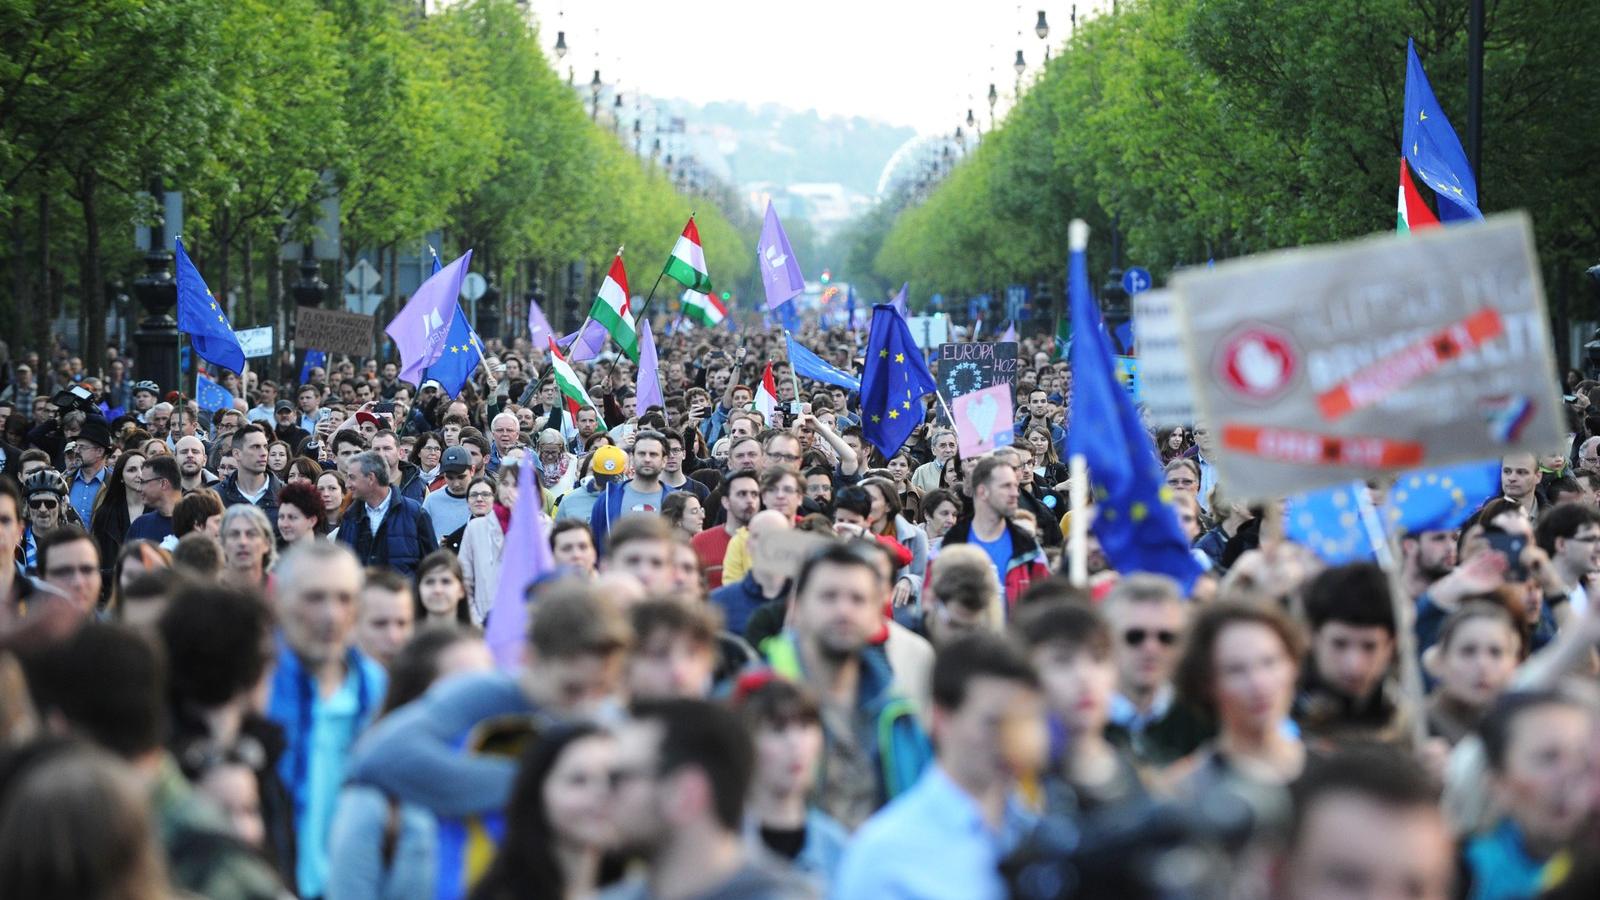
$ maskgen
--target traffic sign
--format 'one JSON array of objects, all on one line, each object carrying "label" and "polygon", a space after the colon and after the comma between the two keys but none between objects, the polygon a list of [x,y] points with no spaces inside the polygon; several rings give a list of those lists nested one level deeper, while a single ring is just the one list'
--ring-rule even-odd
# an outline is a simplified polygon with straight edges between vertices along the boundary
[{"label": "traffic sign", "polygon": [[469,272],[463,279],[460,293],[462,297],[470,302],[474,302],[484,295],[487,289],[487,282],[482,274],[475,272]]},{"label": "traffic sign", "polygon": [[1122,285],[1127,294],[1131,296],[1149,290],[1154,286],[1150,273],[1141,267],[1131,267],[1123,273]]},{"label": "traffic sign", "polygon": [[364,258],[359,260],[346,274],[344,279],[346,284],[357,294],[367,294],[375,292],[382,280],[380,273]]}]

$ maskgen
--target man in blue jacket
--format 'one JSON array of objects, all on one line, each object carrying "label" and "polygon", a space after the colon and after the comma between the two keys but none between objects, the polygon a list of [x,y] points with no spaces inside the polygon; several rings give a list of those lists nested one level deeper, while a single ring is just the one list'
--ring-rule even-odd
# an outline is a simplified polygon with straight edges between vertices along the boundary
[{"label": "man in blue jacket", "polygon": [[356,455],[351,461],[347,477],[349,488],[356,501],[346,512],[337,534],[337,540],[353,549],[363,566],[388,567],[408,577],[414,574],[420,561],[438,548],[431,519],[417,502],[401,495],[391,484],[389,468],[383,456],[373,450]]},{"label": "man in blue jacket", "polygon": [[628,513],[639,512],[659,513],[665,498],[674,489],[661,480],[666,461],[667,441],[664,435],[655,431],[644,431],[635,435],[632,453],[633,478],[627,481],[613,481],[605,486],[591,513],[590,524],[598,552],[604,554],[604,543],[613,523]]}]

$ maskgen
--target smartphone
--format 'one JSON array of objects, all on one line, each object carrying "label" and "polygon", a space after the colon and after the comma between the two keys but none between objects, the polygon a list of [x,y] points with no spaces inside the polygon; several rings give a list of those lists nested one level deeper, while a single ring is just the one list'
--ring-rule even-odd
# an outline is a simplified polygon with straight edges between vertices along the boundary
[{"label": "smartphone", "polygon": [[391,401],[383,401],[375,405],[373,412],[380,415],[392,415],[395,410],[395,404]]},{"label": "smartphone", "polygon": [[1523,564],[1521,555],[1527,544],[1526,536],[1494,531],[1485,535],[1491,549],[1503,553],[1509,562],[1505,577],[1508,582],[1526,582],[1529,573]]},{"label": "smartphone", "polygon": [[788,404],[787,411],[788,415],[793,416],[798,416],[802,414],[803,408],[802,401],[792,401]]},{"label": "smartphone", "polygon": [[326,422],[331,416],[331,409],[324,407],[318,410],[317,422]]}]

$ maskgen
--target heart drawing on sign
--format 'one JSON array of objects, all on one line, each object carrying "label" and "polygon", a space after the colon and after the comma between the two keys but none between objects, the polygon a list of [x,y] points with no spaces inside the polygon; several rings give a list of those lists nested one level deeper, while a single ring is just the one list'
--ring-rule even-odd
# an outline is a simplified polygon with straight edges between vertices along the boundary
[{"label": "heart drawing on sign", "polygon": [[981,396],[967,404],[967,417],[986,444],[990,442],[993,434],[994,423],[1000,412],[999,404],[992,395],[985,395]]}]

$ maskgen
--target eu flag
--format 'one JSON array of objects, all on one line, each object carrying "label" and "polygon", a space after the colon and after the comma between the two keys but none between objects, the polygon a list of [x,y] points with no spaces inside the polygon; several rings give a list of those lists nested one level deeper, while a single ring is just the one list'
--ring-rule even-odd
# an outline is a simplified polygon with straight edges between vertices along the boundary
[{"label": "eu flag", "polygon": [[1108,561],[1120,572],[1146,571],[1169,575],[1188,590],[1201,571],[1171,507],[1158,458],[1128,393],[1116,377],[1114,358],[1098,309],[1090,293],[1085,256],[1089,228],[1079,219],[1069,227],[1070,251],[1069,288],[1072,334],[1070,357],[1072,384],[1068,454],[1084,456],[1098,496],[1093,528]]},{"label": "eu flag", "polygon": [[1483,219],[1483,214],[1479,208],[1475,177],[1459,139],[1435,96],[1415,49],[1414,42],[1408,38],[1402,151],[1413,172],[1434,190],[1439,201],[1440,219]]},{"label": "eu flag", "polygon": [[1374,534],[1375,519],[1365,483],[1355,482],[1347,485],[1296,495],[1288,498],[1283,523],[1285,537],[1310,549],[1322,560],[1332,566],[1375,558],[1375,541],[1383,541],[1382,533]]},{"label": "eu flag", "polygon": [[176,242],[177,317],[179,330],[189,335],[194,352],[210,363],[237,373],[245,371],[245,355],[224,311],[209,290],[185,250],[180,237]]},{"label": "eu flag", "polygon": [[923,408],[919,401],[921,397],[936,390],[936,383],[903,318],[890,303],[873,306],[861,393],[862,437],[890,458],[903,446],[913,430],[923,419]]},{"label": "eu flag", "polygon": [[1497,459],[1406,473],[1397,479],[1389,493],[1385,509],[1385,519],[1389,526],[1403,534],[1413,534],[1425,531],[1444,531],[1459,528],[1482,504],[1500,492],[1500,464]]},{"label": "eu flag", "polygon": [[483,357],[483,348],[480,340],[468,322],[465,312],[458,305],[446,338],[446,346],[438,361],[426,370],[423,378],[439,380],[442,392],[451,397],[457,396],[475,371]]},{"label": "eu flag", "polygon": [[311,369],[316,368],[326,368],[327,362],[326,351],[314,349],[307,349],[305,359],[299,378],[299,383],[304,384],[309,382],[311,378]]},{"label": "eu flag", "polygon": [[197,382],[196,401],[200,409],[208,411],[215,411],[233,408],[235,398],[226,388],[202,374],[197,374]]},{"label": "eu flag", "polygon": [[860,392],[862,383],[842,370],[826,361],[797,341],[789,333],[785,332],[788,359],[797,376],[838,386],[852,392]]}]

